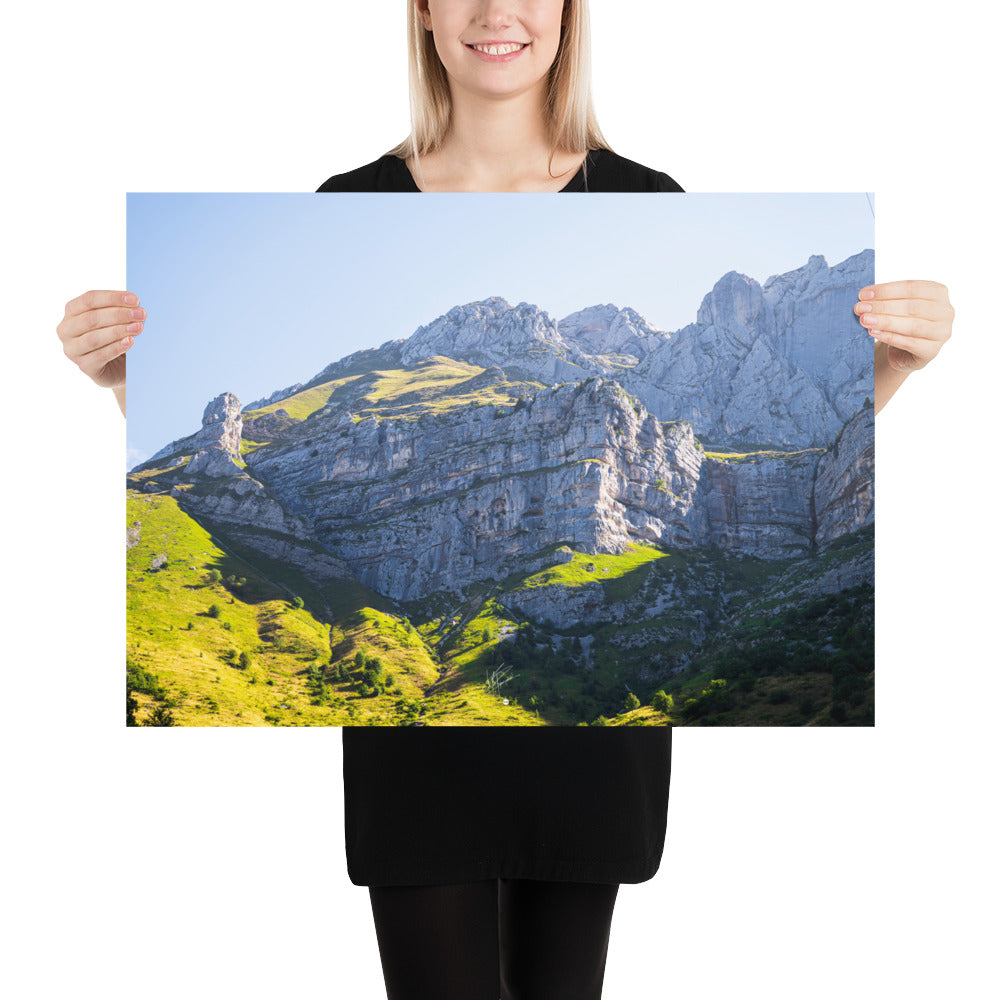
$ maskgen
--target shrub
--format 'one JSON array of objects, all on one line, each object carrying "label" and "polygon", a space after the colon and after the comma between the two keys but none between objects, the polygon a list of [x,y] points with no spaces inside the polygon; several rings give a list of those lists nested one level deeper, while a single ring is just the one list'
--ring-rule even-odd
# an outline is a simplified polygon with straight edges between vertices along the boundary
[{"label": "shrub", "polygon": [[222,609],[217,603],[212,603],[214,604],[210,605],[207,611],[208,616],[214,619],[218,619],[220,617]]},{"label": "shrub", "polygon": [[133,661],[127,658],[126,669],[126,685],[127,691],[133,691],[147,694],[159,700],[163,700],[166,696],[166,692],[161,686],[156,676],[138,665]]},{"label": "shrub", "polygon": [[625,700],[625,711],[632,711],[640,707],[640,699],[632,692],[629,693]]},{"label": "shrub", "polygon": [[251,665],[251,660],[249,656],[245,651],[241,651],[238,658],[238,664],[241,669],[248,669]]},{"label": "shrub", "polygon": [[165,706],[157,706],[153,711],[148,719],[144,723],[145,726],[154,727],[166,727],[175,725],[172,713]]},{"label": "shrub", "polygon": [[673,709],[674,703],[673,695],[665,693],[663,690],[659,690],[652,696],[651,705],[655,710],[664,713],[670,712]]},{"label": "shrub", "polygon": [[208,584],[217,584],[222,580],[221,572],[217,569],[211,569],[204,575]]},{"label": "shrub", "polygon": [[301,609],[304,607],[304,603],[303,599],[299,596],[295,596],[291,602],[292,607],[296,609]]},{"label": "shrub", "polygon": [[608,726],[608,721],[606,717],[602,715],[598,715],[590,724],[592,726]]},{"label": "shrub", "polygon": [[313,705],[323,704],[329,698],[329,689],[326,683],[323,669],[319,663],[314,662],[309,665],[307,676],[307,682]]}]

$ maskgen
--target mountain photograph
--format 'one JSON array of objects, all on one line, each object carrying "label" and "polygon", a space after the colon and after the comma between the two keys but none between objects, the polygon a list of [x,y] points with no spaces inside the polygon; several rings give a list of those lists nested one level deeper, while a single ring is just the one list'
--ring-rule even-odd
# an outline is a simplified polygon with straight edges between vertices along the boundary
[{"label": "mountain photograph", "polygon": [[[268,394],[244,402],[224,379],[246,348],[236,335],[206,378],[217,386],[197,410],[177,399],[181,377],[147,372],[181,432],[131,464],[126,476],[127,708],[129,724],[193,726],[485,725],[867,726],[874,724],[874,430],[872,341],[852,313],[858,290],[874,281],[874,252],[863,248],[831,264],[819,253],[762,281],[730,269],[702,287],[694,319],[666,330],[652,323],[647,304],[573,302],[570,310],[492,295],[455,304],[398,338],[365,313],[362,345],[286,386],[274,362],[257,379]],[[205,278],[205,268],[175,246],[170,263]],[[272,341],[278,355],[300,327],[292,324]],[[338,294],[350,294],[350,275],[340,274]],[[326,323],[357,324],[334,313]]]}]

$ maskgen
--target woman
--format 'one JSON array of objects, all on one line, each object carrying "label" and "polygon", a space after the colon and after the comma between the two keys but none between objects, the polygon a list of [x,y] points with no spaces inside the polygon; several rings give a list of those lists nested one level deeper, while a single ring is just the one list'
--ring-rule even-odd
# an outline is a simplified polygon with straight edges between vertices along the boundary
[{"label": "woman", "polygon": [[[671,752],[671,729],[349,729],[344,732],[345,811],[349,875],[354,883],[369,885],[388,997],[600,997],[611,918],[619,883],[647,881],[659,867],[665,833]],[[413,133],[406,141],[377,161],[326,181],[319,191],[681,191],[671,178],[610,152],[595,121],[590,100],[588,18],[585,0],[413,0],[408,9]],[[856,311],[876,339],[876,411],[882,408],[910,371],[928,364],[949,334],[953,314],[944,287],[931,282],[908,282],[863,288]],[[67,354],[100,385],[113,387],[124,413],[126,355],[146,316],[130,293],[91,292],[69,303],[58,331]]]}]

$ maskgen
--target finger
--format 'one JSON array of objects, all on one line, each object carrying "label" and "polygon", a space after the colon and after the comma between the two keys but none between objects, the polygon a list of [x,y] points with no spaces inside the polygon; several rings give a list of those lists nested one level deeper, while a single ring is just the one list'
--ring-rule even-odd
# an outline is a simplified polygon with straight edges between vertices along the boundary
[{"label": "finger", "polygon": [[75,356],[107,343],[108,337],[99,335],[85,340],[82,347],[78,342],[89,334],[120,325],[126,326],[135,322],[143,323],[147,317],[146,310],[141,307],[128,308],[120,306],[93,310],[64,319],[57,328],[57,332],[64,345],[64,349],[68,356]]},{"label": "finger", "polygon": [[910,337],[932,341],[939,341],[943,339],[943,334],[939,323],[918,317],[867,314],[860,317],[860,321],[869,331],[876,329],[886,332],[891,332]]},{"label": "finger", "polygon": [[127,324],[120,324],[83,334],[64,345],[64,352],[66,356],[79,363],[84,357],[118,341],[131,337],[137,336],[142,332],[144,325],[141,321]]},{"label": "finger", "polygon": [[954,311],[947,301],[919,299],[891,299],[883,300],[859,301],[854,307],[855,315],[889,315],[918,317],[936,322],[952,320]]},{"label": "finger", "polygon": [[887,299],[923,299],[936,300],[947,299],[947,287],[937,282],[925,280],[906,280],[870,285],[860,289],[859,296],[860,300]]},{"label": "finger", "polygon": [[135,306],[139,304],[139,297],[133,293],[125,291],[90,290],[66,303],[65,316],[74,316],[96,309],[112,306]]},{"label": "finger", "polygon": [[869,332],[873,338],[890,346],[909,353],[913,355],[924,364],[936,355],[938,347],[935,343],[926,339],[904,335],[892,331],[870,330]]},{"label": "finger", "polygon": [[134,337],[130,336],[118,340],[98,350],[93,351],[78,360],[78,365],[83,372],[92,378],[102,371],[104,367],[116,358],[124,354],[134,343]]}]

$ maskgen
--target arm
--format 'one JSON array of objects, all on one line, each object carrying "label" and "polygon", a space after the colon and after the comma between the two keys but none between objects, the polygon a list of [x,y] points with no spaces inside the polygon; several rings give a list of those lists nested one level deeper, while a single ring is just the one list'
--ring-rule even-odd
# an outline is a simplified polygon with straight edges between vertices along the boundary
[{"label": "arm", "polygon": [[888,345],[883,342],[875,343],[874,401],[875,414],[878,414],[899,387],[909,375],[909,371],[896,371],[890,366],[888,358]]},{"label": "arm", "polygon": [[855,312],[875,340],[874,406],[876,414],[883,408],[910,373],[926,366],[950,337],[955,313],[949,300],[947,287],[934,281],[911,280],[872,285],[861,290]]}]

